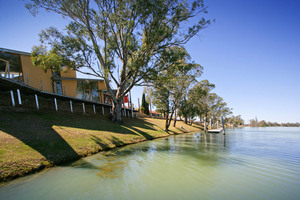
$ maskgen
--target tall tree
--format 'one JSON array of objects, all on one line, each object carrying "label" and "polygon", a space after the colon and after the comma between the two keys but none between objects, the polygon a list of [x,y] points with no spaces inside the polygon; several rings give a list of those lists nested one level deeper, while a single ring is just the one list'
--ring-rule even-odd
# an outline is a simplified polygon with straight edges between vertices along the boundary
[{"label": "tall tree", "polygon": [[193,103],[195,111],[197,114],[200,120],[205,120],[212,119],[210,120],[215,121],[217,120],[222,116],[226,117],[227,115],[232,114],[231,110],[228,106],[227,108],[227,104],[222,98],[216,94],[211,92],[211,90],[215,88],[215,85],[210,83],[208,80],[203,80],[198,83],[190,90],[189,95],[189,100]]},{"label": "tall tree", "polygon": [[208,118],[208,115],[210,110],[209,101],[210,101],[209,96],[211,90],[215,88],[215,85],[211,83],[207,80],[203,80],[199,82],[190,90],[189,95],[189,100],[191,101],[195,108],[194,108],[200,120],[204,117]]},{"label": "tall tree", "polygon": [[188,99],[184,98],[184,99],[180,101],[180,105],[179,108],[180,112],[184,118],[184,123],[187,124],[188,124],[188,120],[189,121],[191,122],[194,117],[196,117],[197,113],[196,111],[196,107],[192,101]]},{"label": "tall tree", "polygon": [[166,119],[165,130],[168,130],[169,127],[174,114],[179,105],[180,100],[184,98],[187,94],[188,89],[192,83],[196,82],[196,77],[199,77],[202,73],[203,68],[198,64],[192,62],[190,57],[186,50],[182,47],[172,47],[167,50],[162,58],[158,63],[158,69],[165,69],[151,75],[148,81],[151,83],[154,90],[154,99],[156,99],[153,103],[161,109],[165,109],[166,116],[165,114]]},{"label": "tall tree", "polygon": [[[122,101],[124,97],[131,89],[134,85],[139,85],[148,74],[154,70],[153,63],[164,53],[165,49],[171,46],[178,46],[186,43],[195,35],[209,24],[211,20],[207,20],[199,15],[207,12],[206,8],[202,0],[188,1],[180,0],[79,0],[28,0],[26,7],[35,15],[40,7],[50,12],[54,12],[70,19],[71,23],[67,26],[65,31],[61,32],[53,28],[48,29],[41,34],[41,42],[51,47],[51,55],[57,55],[61,58],[56,63],[61,64],[66,62],[75,69],[86,74],[92,75],[103,78],[111,95],[113,102],[113,121],[121,121],[121,115]],[[47,52],[44,47],[37,47],[33,53],[34,59],[39,60],[39,58],[47,56]],[[187,27],[187,22],[197,17],[197,22]],[[41,62],[37,63],[45,68],[50,68],[48,64]],[[115,92],[113,89],[113,85],[117,88]],[[120,71],[117,70],[120,63]],[[119,77],[115,76],[119,73]]]},{"label": "tall tree", "polygon": [[143,93],[142,98],[141,110],[144,114],[149,115],[149,104],[146,100],[145,93]]},{"label": "tall tree", "polygon": [[232,116],[225,118],[225,122],[227,122],[231,124],[235,127],[237,127],[243,125],[244,125],[244,121],[241,116],[242,115],[238,115],[236,116],[232,115]]}]

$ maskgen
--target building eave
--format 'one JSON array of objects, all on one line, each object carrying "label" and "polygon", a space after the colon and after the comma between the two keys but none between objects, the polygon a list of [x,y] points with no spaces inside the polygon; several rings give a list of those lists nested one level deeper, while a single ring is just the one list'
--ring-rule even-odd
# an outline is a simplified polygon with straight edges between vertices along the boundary
[{"label": "building eave", "polygon": [[4,48],[0,48],[0,53],[9,53],[21,55],[31,56],[31,53],[19,51],[8,49]]},{"label": "building eave", "polygon": [[93,79],[79,78],[64,77],[52,77],[52,80],[56,81],[63,80],[82,80],[91,81],[95,81],[96,82],[101,81],[101,82],[105,80],[101,79]]}]

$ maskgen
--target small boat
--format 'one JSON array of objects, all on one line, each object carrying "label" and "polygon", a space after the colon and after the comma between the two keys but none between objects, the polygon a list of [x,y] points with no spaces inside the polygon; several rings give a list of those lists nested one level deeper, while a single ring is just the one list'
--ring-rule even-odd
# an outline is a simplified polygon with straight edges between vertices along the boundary
[{"label": "small boat", "polygon": [[223,131],[223,129],[221,128],[219,129],[212,129],[206,131],[209,133],[219,133]]}]

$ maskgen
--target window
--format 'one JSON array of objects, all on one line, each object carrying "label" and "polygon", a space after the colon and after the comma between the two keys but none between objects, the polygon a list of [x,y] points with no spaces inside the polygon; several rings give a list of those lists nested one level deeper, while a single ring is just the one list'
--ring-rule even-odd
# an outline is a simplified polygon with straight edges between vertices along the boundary
[{"label": "window", "polygon": [[61,81],[55,81],[56,89],[56,93],[60,95],[63,95],[62,86]]},{"label": "window", "polygon": [[23,82],[23,79],[21,65],[20,55],[5,53],[0,53],[0,76],[2,77],[9,78],[15,81],[19,82]]},{"label": "window", "polygon": [[99,95],[97,81],[83,80],[78,80],[77,83],[76,97],[82,99],[89,101],[99,102]]}]

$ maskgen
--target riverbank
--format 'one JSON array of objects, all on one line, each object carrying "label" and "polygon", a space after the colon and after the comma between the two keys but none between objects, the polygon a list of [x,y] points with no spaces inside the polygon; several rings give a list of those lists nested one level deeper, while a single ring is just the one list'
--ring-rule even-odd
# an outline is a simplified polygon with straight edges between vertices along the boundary
[{"label": "riverbank", "polygon": [[33,173],[52,166],[60,164],[86,156],[91,155],[100,151],[162,137],[166,137],[170,135],[199,131],[201,127],[196,125],[190,126],[185,124],[181,121],[177,122],[176,127],[171,126],[168,133],[163,131],[165,120],[161,119],[146,118],[140,119],[125,118],[123,124],[116,124],[100,115],[84,115],[68,113],[49,112],[7,108],[0,108],[0,182],[4,182],[24,175]]}]

